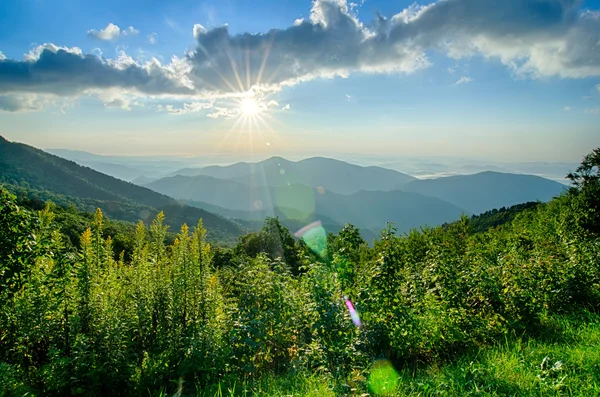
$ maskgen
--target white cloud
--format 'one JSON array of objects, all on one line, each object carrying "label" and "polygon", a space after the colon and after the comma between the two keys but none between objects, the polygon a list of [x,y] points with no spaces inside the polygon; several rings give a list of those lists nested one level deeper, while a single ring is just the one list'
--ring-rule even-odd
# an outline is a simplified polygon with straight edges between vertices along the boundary
[{"label": "white cloud", "polygon": [[586,108],[584,111],[585,113],[590,114],[600,115],[600,108]]},{"label": "white cloud", "polygon": [[128,36],[135,35],[139,34],[139,30],[136,29],[131,26],[130,26],[126,29],[121,31],[121,34],[125,36]]},{"label": "white cloud", "polygon": [[473,79],[469,77],[464,76],[460,78],[455,84],[456,85],[466,84],[470,83],[474,81]]},{"label": "white cloud", "polygon": [[447,70],[449,74],[453,74],[455,73],[455,69],[451,68],[447,68]]},{"label": "white cloud", "polygon": [[599,92],[600,90],[600,84],[598,84],[597,86],[596,84],[596,88]]},{"label": "white cloud", "polygon": [[1,50],[0,53],[0,61],[7,59],[3,52]]},{"label": "white cloud", "polygon": [[281,110],[286,111],[291,109],[291,108],[290,104],[285,104],[287,105],[283,106]]},{"label": "white cloud", "polygon": [[294,26],[298,26],[301,25],[304,20],[303,18],[297,18],[299,19],[295,19],[293,24]]},{"label": "white cloud", "polygon": [[193,27],[193,37],[196,38],[200,37],[200,35],[207,33],[207,29],[203,26],[200,24],[195,24]]},{"label": "white cloud", "polygon": [[565,111],[570,111],[573,109],[569,106],[566,106],[562,109]]},{"label": "white cloud", "polygon": [[183,106],[177,106],[170,104],[164,105],[160,104],[156,106],[159,111],[164,111],[170,114],[174,114],[178,115],[192,113],[196,113],[204,110],[213,108],[213,102],[200,102],[183,103]]},{"label": "white cloud", "polygon": [[213,112],[207,114],[207,117],[215,119],[218,118],[222,117],[228,119],[235,117],[239,115],[239,109],[235,109],[219,107],[215,107]]},{"label": "white cloud", "polygon": [[147,36],[147,39],[150,44],[156,44],[158,39],[158,34],[153,32]]},{"label": "white cloud", "polygon": [[87,32],[88,36],[95,38],[99,40],[108,41],[113,41],[117,39],[122,36],[130,36],[139,34],[139,30],[138,30],[131,26],[123,30],[122,30],[116,25],[110,22],[104,29],[98,30],[92,29]]},{"label": "white cloud", "polygon": [[582,96],[582,99],[587,100],[592,98],[592,96]]}]

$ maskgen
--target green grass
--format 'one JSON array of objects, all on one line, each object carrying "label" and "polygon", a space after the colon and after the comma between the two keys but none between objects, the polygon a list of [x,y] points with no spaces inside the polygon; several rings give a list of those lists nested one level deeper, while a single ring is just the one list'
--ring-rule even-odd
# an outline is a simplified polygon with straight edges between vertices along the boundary
[{"label": "green grass", "polygon": [[[545,321],[535,337],[517,336],[507,337],[501,343],[462,355],[448,362],[426,365],[414,364],[397,369],[395,387],[386,395],[393,396],[600,396],[600,315],[583,312],[575,316],[555,316]],[[183,395],[193,395],[201,397],[260,396],[357,396],[378,395],[369,390],[369,369],[357,372],[344,379],[335,379],[330,376],[304,373],[276,377],[270,376],[251,381],[236,381],[224,382],[204,390],[192,390],[191,384],[183,387]],[[155,395],[167,397],[163,392]]]}]

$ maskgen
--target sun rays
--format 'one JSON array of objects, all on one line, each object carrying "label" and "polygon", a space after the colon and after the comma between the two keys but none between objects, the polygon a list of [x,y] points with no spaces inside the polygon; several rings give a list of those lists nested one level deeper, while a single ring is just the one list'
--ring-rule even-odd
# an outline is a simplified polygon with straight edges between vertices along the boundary
[{"label": "sun rays", "polygon": [[[271,126],[272,122],[282,123],[274,118],[275,114],[289,109],[289,105],[283,107],[276,101],[269,98],[270,93],[259,88],[263,83],[271,80],[274,76],[264,74],[275,38],[273,34],[264,49],[264,53],[260,58],[260,66],[256,60],[252,62],[251,50],[247,48],[240,54],[234,54],[229,46],[225,52],[229,61],[227,65],[231,71],[218,70],[216,64],[205,49],[201,48],[207,57],[209,67],[214,71],[232,93],[232,98],[221,104],[226,111],[229,119],[233,119],[233,123],[221,140],[220,146],[234,146],[238,148],[241,144],[251,151],[262,149],[271,148],[273,144],[282,143],[278,134]],[[226,75],[236,77],[228,80]],[[276,74],[279,68],[276,67],[273,73]]]}]

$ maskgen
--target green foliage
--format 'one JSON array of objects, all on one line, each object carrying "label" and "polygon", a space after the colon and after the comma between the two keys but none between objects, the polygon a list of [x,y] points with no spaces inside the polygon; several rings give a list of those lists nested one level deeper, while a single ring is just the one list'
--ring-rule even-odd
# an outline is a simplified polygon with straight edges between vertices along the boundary
[{"label": "green foliage", "polygon": [[470,220],[474,231],[477,232],[484,232],[492,228],[500,226],[509,223],[519,214],[524,211],[531,210],[537,208],[540,203],[538,202],[527,202],[529,203],[518,204],[513,206],[490,210],[478,215],[473,215]]},{"label": "green foliage", "polygon": [[[260,379],[294,379],[310,372],[326,380],[326,385],[309,383],[324,394],[349,394],[369,391],[369,368],[378,360],[387,359],[399,373],[390,384],[390,370],[370,378],[405,395],[429,395],[442,390],[437,382],[444,382],[449,395],[470,395],[481,389],[490,395],[544,393],[580,388],[593,394],[596,367],[577,353],[541,352],[523,358],[521,351],[504,351],[498,343],[515,338],[552,338],[569,330],[559,321],[576,316],[595,320],[600,306],[600,239],[594,229],[595,179],[586,174],[574,190],[552,201],[524,211],[508,209],[512,220],[478,233],[474,221],[465,217],[453,224],[398,235],[390,224],[371,249],[351,224],[335,235],[318,234],[323,241],[297,242],[276,219],[268,219],[260,231],[241,237],[235,249],[211,248],[202,220],[191,231],[185,223],[171,240],[161,211],[149,226],[113,223],[100,210],[85,216],[72,209],[28,202],[29,209],[18,204],[16,197],[0,189],[0,308],[0,392],[4,395],[145,395],[149,392],[192,394],[221,384],[238,391],[232,381],[276,395]],[[538,362],[515,387],[494,383],[500,376],[492,356],[472,357],[472,351],[495,345],[498,362]],[[414,383],[409,368],[417,362],[448,366],[434,377],[418,371]],[[354,326],[343,296],[350,298],[361,318],[361,327]],[[590,383],[569,383],[571,378],[584,379],[577,366],[586,368]],[[79,234],[77,243],[72,240],[73,229]],[[599,339],[596,327],[589,337]],[[114,251],[120,243],[123,254]]]}]

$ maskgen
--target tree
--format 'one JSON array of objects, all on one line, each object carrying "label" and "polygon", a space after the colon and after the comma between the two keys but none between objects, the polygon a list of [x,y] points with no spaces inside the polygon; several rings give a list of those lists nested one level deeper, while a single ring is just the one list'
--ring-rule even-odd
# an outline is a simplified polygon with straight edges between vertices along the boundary
[{"label": "tree", "polygon": [[585,229],[595,234],[600,234],[600,148],[596,148],[592,152],[585,156],[582,162],[576,171],[568,174],[567,178],[572,181],[574,186],[571,190],[571,193],[579,198],[575,203],[581,205],[582,215],[580,221],[581,226]]}]

